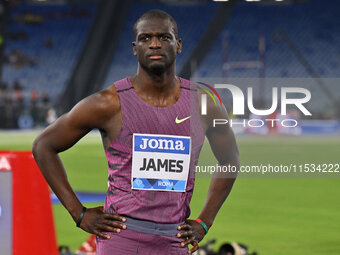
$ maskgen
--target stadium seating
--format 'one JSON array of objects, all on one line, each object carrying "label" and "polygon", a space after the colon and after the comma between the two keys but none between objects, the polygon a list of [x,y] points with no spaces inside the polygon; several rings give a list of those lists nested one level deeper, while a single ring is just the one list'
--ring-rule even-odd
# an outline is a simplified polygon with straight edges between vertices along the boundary
[{"label": "stadium seating", "polygon": [[[195,80],[204,77],[222,77],[223,54],[221,54],[223,38],[228,37],[228,62],[239,61],[254,61],[259,60],[258,42],[261,32],[265,37],[266,41],[265,64],[265,78],[311,78],[302,84],[300,80],[300,86],[311,90],[313,103],[309,106],[315,118],[322,118],[319,114],[324,114],[335,107],[333,103],[322,88],[302,64],[277,31],[279,29],[285,33],[320,77],[335,99],[340,99],[340,91],[334,80],[326,79],[340,77],[340,51],[337,43],[340,39],[339,20],[336,15],[340,10],[340,6],[335,4],[332,0],[320,1],[312,0],[298,4],[268,5],[239,1],[232,13],[229,21],[225,26],[224,30],[194,75]],[[227,70],[227,76],[233,78],[259,78],[259,68],[249,69],[245,68]],[[264,92],[264,97],[267,102],[271,95],[269,86]],[[268,85],[279,87],[282,85],[266,83]],[[225,98],[224,101],[230,101]]]},{"label": "stadium seating", "polygon": [[[29,40],[23,41],[8,40],[5,51],[6,55],[13,50],[20,50],[31,58],[37,58],[38,64],[31,66],[25,66],[21,68],[14,68],[5,64],[3,71],[3,80],[10,84],[17,80],[23,85],[26,95],[32,90],[48,93],[52,98],[56,99],[62,92],[67,83],[84,43],[91,22],[95,12],[95,5],[88,5],[72,6],[68,5],[54,6],[39,6],[23,4],[11,10],[11,23],[8,29],[9,32],[26,32]],[[45,21],[41,25],[33,24],[24,24],[13,22],[14,17],[24,13],[31,13],[43,16]],[[44,47],[44,43],[47,37],[51,39],[53,46],[49,48]]]},{"label": "stadium seating", "polygon": [[[228,37],[228,61],[259,60],[258,44],[259,34],[263,33],[266,39],[266,50],[265,57],[266,65],[265,77],[289,78],[296,77],[311,78],[311,76],[282,38],[276,34],[277,29],[284,31],[310,64],[322,78],[335,77],[340,77],[340,52],[336,42],[340,41],[339,19],[337,17],[340,7],[331,0],[320,1],[312,0],[304,3],[296,4],[261,4],[239,1],[233,11],[229,20],[220,36],[195,73],[193,78],[216,77],[222,77],[223,54],[222,49],[222,39],[227,33]],[[67,83],[81,50],[95,12],[95,4],[88,5],[71,6],[67,5],[55,6],[36,6],[24,4],[13,9],[11,13],[12,18],[16,14],[30,11],[44,16],[46,21],[41,25],[27,25],[12,23],[8,31],[25,31],[29,36],[28,41],[8,41],[5,50],[7,54],[13,49],[19,49],[29,56],[39,60],[39,64],[29,67],[15,69],[6,65],[3,71],[3,79],[11,85],[16,79],[20,81],[28,94],[32,89],[48,92],[54,99],[60,94]],[[170,13],[177,21],[179,28],[179,35],[183,40],[183,50],[177,60],[177,71],[179,71],[187,59],[218,8],[218,4],[207,1],[199,4],[179,4],[167,5],[159,3],[134,3],[131,9],[103,87],[110,85],[113,81],[123,78],[135,72],[137,66],[136,59],[132,54],[131,43],[133,39],[132,27],[137,17],[149,9],[162,9]],[[228,77],[259,77],[259,69],[239,68],[228,71]],[[89,17],[66,17],[62,18],[45,17],[52,13],[65,13],[83,9],[89,13]],[[49,35],[53,42],[53,49],[44,48],[44,41]],[[320,94],[320,87],[314,83],[309,89]],[[340,97],[338,89],[331,87],[331,91]]]},{"label": "stadium seating", "polygon": [[[340,7],[331,0],[321,1],[312,0],[306,3],[291,5],[261,5],[240,1],[234,10],[229,21],[226,25],[224,30],[228,35],[229,39],[228,56],[229,61],[238,61],[259,60],[258,45],[259,33],[263,32],[266,39],[266,77],[310,77],[306,70],[297,59],[284,41],[275,35],[278,28],[284,31],[304,55],[307,60],[322,77],[340,77],[339,61],[340,51],[335,42],[340,40],[340,32],[335,28],[339,26],[340,21],[337,17]],[[222,77],[222,41],[223,35],[221,34],[219,38],[196,73],[195,77]],[[228,77],[258,77],[258,70],[254,69],[235,69],[228,72]]]}]

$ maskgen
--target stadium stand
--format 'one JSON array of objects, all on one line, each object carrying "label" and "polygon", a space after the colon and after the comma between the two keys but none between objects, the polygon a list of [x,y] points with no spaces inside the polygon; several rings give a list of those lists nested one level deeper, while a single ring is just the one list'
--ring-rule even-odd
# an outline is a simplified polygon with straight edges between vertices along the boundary
[{"label": "stadium stand", "polygon": [[[58,6],[25,4],[25,3],[16,7],[11,10],[11,23],[7,30],[11,33],[23,33],[27,34],[27,40],[13,40],[10,37],[6,45],[5,54],[7,57],[14,50],[18,50],[25,54],[30,59],[36,61],[28,65],[16,67],[8,65],[4,65],[3,70],[3,80],[10,84],[19,81],[24,88],[24,92],[28,94],[33,90],[48,93],[55,100],[63,90],[73,69],[76,60],[84,43],[90,24],[95,12],[96,5],[62,5]],[[30,14],[40,18],[41,22],[39,24],[30,22],[23,19]]]},{"label": "stadium stand", "polygon": [[[260,56],[258,48],[258,42],[260,35],[264,35],[266,43],[265,58],[265,78],[310,78],[308,82],[299,80],[298,83],[305,82],[302,86],[310,90],[312,95],[317,95],[318,99],[310,106],[315,113],[313,117],[324,118],[321,114],[333,108],[336,100],[340,99],[340,91],[333,78],[340,77],[340,55],[339,46],[336,42],[340,40],[340,31],[335,28],[340,25],[336,14],[340,11],[340,7],[330,0],[322,1],[311,0],[303,3],[291,5],[258,4],[239,1],[232,13],[230,19],[225,26],[224,30],[194,75],[195,80],[205,77],[223,77],[222,67],[224,62],[222,48],[227,36],[228,49],[226,53],[228,57],[228,62],[239,61],[259,60]],[[259,78],[259,68],[236,68],[227,71],[227,76],[231,78]],[[282,36],[280,31],[286,35],[299,53],[294,53]],[[303,62],[298,58],[297,54],[302,55],[304,59],[314,70],[315,74],[311,73]],[[269,86],[263,93],[265,98],[271,97],[271,90]],[[325,86],[328,93],[321,87]],[[281,88],[280,84],[274,85]],[[229,97],[224,99],[230,101]],[[313,79],[318,77],[323,79]]]},{"label": "stadium stand", "polygon": [[[231,16],[217,40],[193,75],[193,79],[198,80],[213,77],[224,77],[222,66],[226,60],[223,56],[228,55],[227,62],[240,61],[257,61],[261,58],[258,48],[258,39],[263,35],[265,39],[266,49],[262,57],[265,64],[265,78],[310,78],[310,84],[304,86],[319,97],[318,104],[312,105],[316,109],[334,108],[334,102],[340,98],[340,91],[334,79],[340,76],[340,52],[339,47],[340,35],[338,14],[340,10],[340,6],[331,0],[320,1],[311,0],[293,4],[276,3],[276,4],[252,3],[239,0],[232,11]],[[6,43],[5,54],[7,63],[3,67],[3,81],[10,87],[16,82],[20,83],[24,99],[35,93],[44,94],[55,104],[68,83],[81,52],[97,8],[96,4],[35,5],[24,3],[11,9],[11,22],[8,28],[9,35]],[[178,73],[190,56],[192,51],[215,14],[220,4],[207,1],[188,3],[175,2],[171,4],[137,1],[132,5],[103,86],[107,87],[115,81],[135,73],[137,62],[132,53],[131,42],[134,40],[132,30],[136,18],[149,9],[162,9],[172,14],[179,26],[179,35],[183,41],[183,50],[176,61]],[[259,68],[235,68],[227,71],[228,78],[259,78]],[[271,90],[268,86],[264,98],[269,98]],[[10,62],[19,58],[23,62],[17,65]],[[223,50],[222,44],[228,42],[227,52]],[[312,117],[324,118],[317,114]],[[327,87],[328,95],[323,87]]]},{"label": "stadium stand", "polygon": [[[340,77],[339,60],[340,53],[338,44],[334,43],[340,39],[340,32],[336,29],[340,24],[336,14],[340,11],[340,6],[336,4],[331,0],[322,1],[311,0],[310,2],[291,5],[269,5],[250,3],[239,1],[232,14],[225,28],[229,36],[229,42],[228,57],[230,61],[239,61],[259,58],[258,48],[257,42],[259,38],[259,34],[262,30],[266,39],[266,77],[310,77],[303,66],[299,63],[294,55],[276,33],[277,29],[283,30],[298,47],[310,63],[322,77]],[[197,77],[222,77],[222,69],[223,61],[221,52],[222,48],[223,35],[221,34],[219,38],[207,56],[205,61],[198,69],[195,75]],[[258,77],[258,70],[246,69],[239,69],[237,70],[231,70],[228,74],[229,77]]]}]

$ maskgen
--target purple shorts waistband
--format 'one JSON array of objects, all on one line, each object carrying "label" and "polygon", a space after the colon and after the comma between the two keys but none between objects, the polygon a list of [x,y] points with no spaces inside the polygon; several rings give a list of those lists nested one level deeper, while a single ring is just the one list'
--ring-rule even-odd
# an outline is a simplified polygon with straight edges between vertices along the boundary
[{"label": "purple shorts waistband", "polygon": [[136,219],[125,216],[123,216],[127,219],[125,223],[128,229],[143,233],[160,235],[167,236],[176,236],[179,231],[178,228],[177,230],[178,225],[185,223],[184,222],[176,224],[162,224]]}]

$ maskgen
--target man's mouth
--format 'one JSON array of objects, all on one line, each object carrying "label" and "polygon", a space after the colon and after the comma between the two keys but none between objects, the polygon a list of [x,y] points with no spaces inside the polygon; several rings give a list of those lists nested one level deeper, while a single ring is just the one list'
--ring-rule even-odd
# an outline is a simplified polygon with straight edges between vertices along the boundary
[{"label": "man's mouth", "polygon": [[156,60],[158,60],[164,57],[161,55],[151,55],[150,54],[149,59]]}]

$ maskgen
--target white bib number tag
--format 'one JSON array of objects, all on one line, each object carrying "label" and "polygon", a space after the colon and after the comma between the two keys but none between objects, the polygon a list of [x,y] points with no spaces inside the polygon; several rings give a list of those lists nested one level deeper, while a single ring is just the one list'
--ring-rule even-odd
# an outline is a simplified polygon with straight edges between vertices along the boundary
[{"label": "white bib number tag", "polygon": [[133,137],[132,173],[131,175],[132,189],[149,190],[170,191],[185,192],[189,170],[191,146],[191,138],[186,136],[161,135],[147,134],[134,134]]}]

